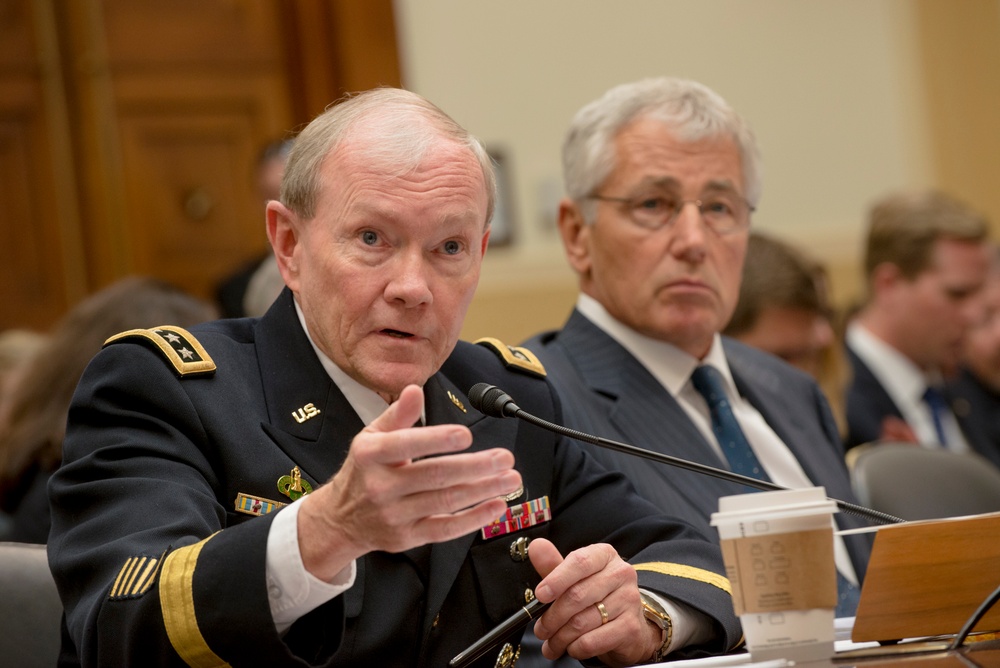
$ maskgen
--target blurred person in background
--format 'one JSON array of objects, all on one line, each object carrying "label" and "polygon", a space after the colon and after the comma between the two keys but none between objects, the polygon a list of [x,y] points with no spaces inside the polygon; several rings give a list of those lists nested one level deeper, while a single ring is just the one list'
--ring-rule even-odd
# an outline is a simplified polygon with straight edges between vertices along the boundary
[{"label": "blurred person in background", "polygon": [[47,338],[45,334],[25,329],[8,329],[0,333],[0,421],[5,411],[5,400],[9,393],[8,389],[20,371],[37,351],[43,346]]},{"label": "blurred person in background", "polygon": [[956,452],[966,452],[973,445],[949,403],[944,383],[947,375],[956,371],[969,327],[981,317],[980,296],[991,261],[987,220],[978,212],[947,194],[931,191],[892,194],[877,202],[871,209],[864,263],[868,298],[846,329],[846,350],[853,372],[846,399],[848,431],[845,444],[848,449],[867,443],[892,441],[918,443],[926,447],[945,447]]},{"label": "blurred person in background", "polygon": [[24,366],[10,389],[8,407],[0,425],[0,507],[11,520],[3,540],[37,543],[46,543],[50,524],[49,507],[46,485],[51,473],[60,465],[67,415],[72,395],[85,367],[109,337],[124,330],[172,324],[187,326],[215,318],[217,314],[212,306],[160,281],[130,276],[92,295],[71,309],[54,329],[46,342]]},{"label": "blurred person in background", "polygon": [[[47,337],[43,334],[25,329],[8,329],[0,333],[0,423],[2,423],[6,407],[9,402],[9,389],[13,384],[20,371],[43,344]],[[0,509],[0,540],[9,533],[12,521],[6,512]]]},{"label": "blurred person in background", "polygon": [[834,326],[834,313],[830,302],[828,278],[824,267],[791,245],[774,237],[758,232],[751,232],[735,311],[723,333],[751,346],[775,355],[808,373],[815,378],[826,396],[842,433],[846,426],[843,401],[847,380],[847,368],[842,349],[837,343]]},{"label": "blurred person in background", "polygon": [[974,449],[1000,467],[1000,248],[995,247],[990,272],[982,295],[983,315],[969,330],[965,341],[961,369],[948,385],[948,393],[951,398],[951,404],[962,425],[966,435]]},{"label": "blurred person in background", "polygon": [[[269,249],[222,280],[216,289],[216,298],[222,317],[261,316],[283,287],[273,253]],[[280,139],[266,144],[259,153],[254,172],[255,188],[263,204],[278,199],[286,162],[293,144],[292,139]],[[262,219],[255,228],[263,236],[264,228]]]}]

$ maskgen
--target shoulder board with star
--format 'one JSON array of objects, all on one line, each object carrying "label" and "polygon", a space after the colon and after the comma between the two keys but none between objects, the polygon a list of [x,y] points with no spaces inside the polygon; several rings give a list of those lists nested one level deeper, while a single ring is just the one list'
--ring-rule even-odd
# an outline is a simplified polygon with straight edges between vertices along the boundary
[{"label": "shoulder board with star", "polygon": [[485,337],[477,340],[475,344],[484,346],[496,354],[507,368],[540,378],[546,377],[546,371],[536,355],[526,348],[506,345],[498,339],[490,337]]},{"label": "shoulder board with star", "polygon": [[182,377],[187,376],[211,375],[216,371],[216,365],[198,340],[184,328],[173,326],[162,326],[149,329],[135,329],[122,332],[107,339],[103,346],[129,340],[149,341],[161,352],[172,365],[177,374]]}]

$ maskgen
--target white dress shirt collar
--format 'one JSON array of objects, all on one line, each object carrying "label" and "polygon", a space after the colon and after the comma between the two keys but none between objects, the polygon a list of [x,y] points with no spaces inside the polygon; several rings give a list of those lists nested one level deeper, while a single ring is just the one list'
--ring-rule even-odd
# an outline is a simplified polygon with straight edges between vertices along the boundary
[{"label": "white dress shirt collar", "polygon": [[721,374],[726,384],[727,393],[732,397],[737,395],[736,389],[722,345],[720,336],[715,334],[709,352],[702,361],[668,343],[643,335],[613,317],[601,304],[591,297],[581,293],[578,298],[576,309],[614,339],[636,358],[668,391],[673,396],[679,396],[694,370],[701,363],[713,365]]},{"label": "white dress shirt collar", "polygon": [[[350,376],[332,361],[323,351],[318,348],[312,339],[306,324],[302,310],[296,300],[294,302],[299,321],[312,347],[324,368],[366,426],[386,410],[388,404],[379,394],[363,385]],[[425,423],[425,414],[422,413],[421,421]]]},{"label": "white dress shirt collar", "polygon": [[930,379],[923,371],[901,352],[872,333],[859,322],[854,321],[849,324],[846,334],[846,342],[872,372],[889,395],[898,406],[919,404]]}]

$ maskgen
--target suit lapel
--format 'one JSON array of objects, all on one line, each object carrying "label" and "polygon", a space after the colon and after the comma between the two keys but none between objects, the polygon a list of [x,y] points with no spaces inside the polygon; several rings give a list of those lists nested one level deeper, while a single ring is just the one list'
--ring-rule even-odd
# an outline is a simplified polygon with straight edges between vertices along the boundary
[{"label": "suit lapel", "polygon": [[[468,397],[442,375],[438,374],[430,378],[424,387],[426,421],[427,425],[452,424],[463,424],[473,431],[473,444],[466,452],[475,452],[495,445],[497,441],[491,438],[486,438],[485,434],[491,431],[491,424],[504,425],[502,421],[497,420],[485,421],[483,415],[471,407]],[[468,555],[470,547],[479,534],[474,532],[444,543],[433,544],[430,548],[430,575],[426,599],[423,632],[425,637],[430,632],[434,612],[440,609]]]},{"label": "suit lapel", "polygon": [[[595,391],[609,398],[607,420],[618,433],[597,435],[619,438],[627,443],[709,466],[725,468],[725,464],[671,394],[621,345],[580,314],[574,312],[559,336],[557,345],[565,346],[562,357],[572,360],[575,372],[591,392]],[[740,492],[737,486],[720,479],[658,463],[627,459],[614,466],[644,488],[658,490],[650,493],[651,500],[681,516],[704,517],[703,508],[716,506],[718,497]]]},{"label": "suit lapel", "polygon": [[[713,466],[723,465],[700,432],[677,402],[635,357],[602,330],[578,313],[574,312],[560,336],[559,342],[569,351],[573,351],[572,359],[577,371],[588,387],[612,399],[613,404],[609,411],[609,419],[626,438],[631,443]],[[667,468],[661,466],[666,477],[673,475]]]},{"label": "suit lapel", "polygon": [[268,414],[268,422],[261,424],[264,431],[301,469],[305,477],[315,484],[322,484],[337,471],[343,462],[352,439],[364,426],[342,393],[332,381],[315,354],[298,320],[290,291],[286,290],[258,323],[255,334],[263,388]]},{"label": "suit lapel", "polygon": [[[724,338],[723,343],[734,381],[739,392],[761,415],[767,424],[792,453],[810,481],[820,480],[825,477],[817,467],[822,465],[816,458],[822,450],[815,448],[807,451],[813,441],[824,436],[818,425],[803,422],[803,415],[788,409],[787,388],[782,387],[780,379],[764,367],[756,364],[728,340]],[[816,412],[811,412],[810,417],[815,420]],[[839,492],[830,489],[831,494]]]}]

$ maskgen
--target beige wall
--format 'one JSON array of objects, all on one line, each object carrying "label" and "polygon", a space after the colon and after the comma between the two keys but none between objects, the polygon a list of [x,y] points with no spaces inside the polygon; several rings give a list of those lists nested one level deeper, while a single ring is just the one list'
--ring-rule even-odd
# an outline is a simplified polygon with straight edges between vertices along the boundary
[{"label": "beige wall", "polygon": [[491,249],[463,337],[493,335],[514,342],[542,328],[559,326],[573,302],[576,286],[554,232],[553,217],[560,190],[559,149],[564,128],[575,110],[616,83],[657,75],[678,75],[703,81],[726,97],[754,126],[764,157],[764,195],[753,224],[798,242],[831,267],[836,298],[842,303],[856,295],[860,282],[856,267],[864,213],[873,199],[890,189],[930,185],[933,173],[921,67],[917,4],[904,0],[548,0],[396,0],[404,84],[437,103],[488,144],[503,151],[509,170],[516,240],[512,247]]}]

